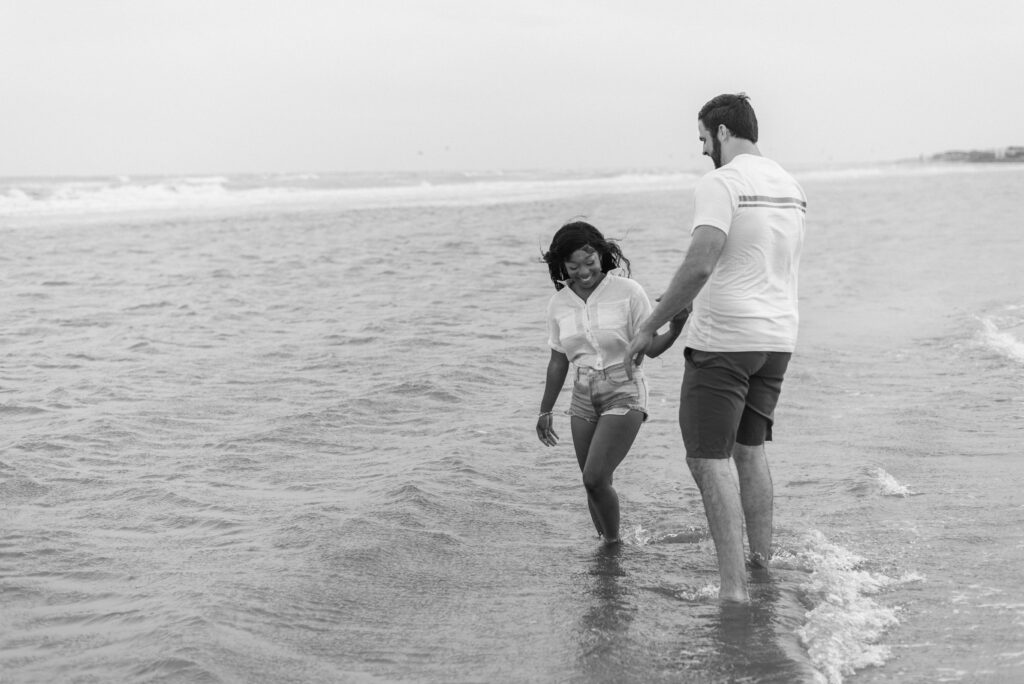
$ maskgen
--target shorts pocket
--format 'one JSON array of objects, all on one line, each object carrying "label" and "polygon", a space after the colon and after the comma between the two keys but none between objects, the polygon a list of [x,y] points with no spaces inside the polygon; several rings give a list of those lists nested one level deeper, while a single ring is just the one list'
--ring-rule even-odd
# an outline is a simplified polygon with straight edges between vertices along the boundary
[{"label": "shorts pocket", "polygon": [[624,366],[616,366],[608,370],[607,369],[605,376],[608,382],[614,385],[618,385],[633,384],[638,376],[642,375],[642,371],[638,369],[634,369],[634,378],[632,381],[627,375]]},{"label": "shorts pocket", "polygon": [[702,351],[687,347],[684,351],[684,358],[697,369],[703,368],[714,355],[708,352]]}]

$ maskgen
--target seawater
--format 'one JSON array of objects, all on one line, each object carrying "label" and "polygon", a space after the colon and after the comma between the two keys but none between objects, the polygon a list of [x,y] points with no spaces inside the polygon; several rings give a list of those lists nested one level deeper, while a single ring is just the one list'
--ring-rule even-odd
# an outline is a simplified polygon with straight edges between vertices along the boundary
[{"label": "seawater", "polygon": [[715,559],[698,493],[686,469],[675,419],[683,349],[647,362],[653,414],[616,476],[627,543],[608,551],[593,536],[564,415],[555,417],[564,441],[551,450],[538,443],[533,428],[546,362],[543,310],[552,288],[539,254],[561,222],[583,215],[621,242],[638,282],[656,297],[686,253],[695,174],[278,175],[188,178],[4,179],[0,184],[0,281],[5,313],[0,335],[0,682],[1000,682],[1024,679],[1024,599],[1018,582],[1024,553],[1024,463],[1024,241],[1024,169],[1018,166],[904,166],[797,172],[809,196],[808,235],[801,274],[801,341],[784,388],[769,456],[776,485],[776,560],[770,573],[753,577],[751,606],[719,605]]}]

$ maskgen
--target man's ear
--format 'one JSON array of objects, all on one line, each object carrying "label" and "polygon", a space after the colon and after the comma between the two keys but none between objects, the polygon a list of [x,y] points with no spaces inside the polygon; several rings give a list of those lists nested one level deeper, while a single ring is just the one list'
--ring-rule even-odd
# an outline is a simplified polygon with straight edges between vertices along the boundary
[{"label": "man's ear", "polygon": [[720,124],[716,133],[716,135],[719,141],[723,142],[731,136],[731,131],[727,128],[725,124]]}]

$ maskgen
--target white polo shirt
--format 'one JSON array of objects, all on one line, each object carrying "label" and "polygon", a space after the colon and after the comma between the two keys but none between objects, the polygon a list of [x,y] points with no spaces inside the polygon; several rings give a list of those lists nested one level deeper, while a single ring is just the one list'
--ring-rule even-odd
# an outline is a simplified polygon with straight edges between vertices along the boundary
[{"label": "white polo shirt", "polygon": [[705,175],[695,188],[695,212],[692,231],[702,224],[717,228],[728,234],[725,246],[714,271],[693,302],[686,343],[690,347],[704,351],[772,351],[791,352],[795,349],[798,327],[798,270],[805,230],[806,197],[800,185],[777,163],[762,156],[741,154],[725,165]]},{"label": "white polo shirt", "polygon": [[608,272],[585,302],[568,285],[554,294],[549,301],[547,313],[549,336],[548,344],[552,349],[566,354],[570,362],[578,366],[601,370],[613,365],[622,364],[631,339],[652,310],[649,298],[638,283],[620,275],[620,268]]}]

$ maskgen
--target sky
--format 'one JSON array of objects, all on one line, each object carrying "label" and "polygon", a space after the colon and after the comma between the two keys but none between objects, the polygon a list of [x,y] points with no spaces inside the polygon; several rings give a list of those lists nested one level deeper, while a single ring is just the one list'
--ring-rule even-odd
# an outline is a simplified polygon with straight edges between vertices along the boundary
[{"label": "sky", "polygon": [[1024,3],[1019,0],[733,0],[723,3],[659,0],[0,0],[0,176],[426,170],[575,169],[705,169],[697,137],[696,113],[708,99],[723,92],[747,92],[759,117],[762,152],[785,163],[807,166],[897,160],[954,149],[1024,146]]}]

